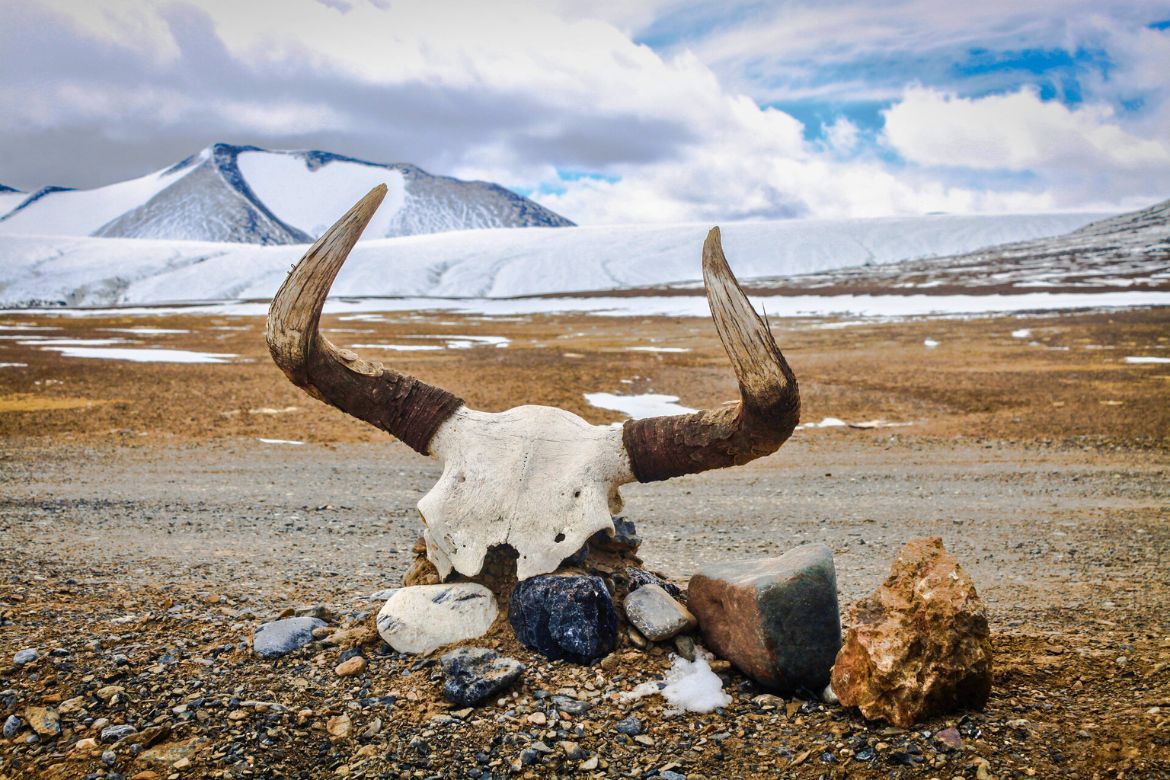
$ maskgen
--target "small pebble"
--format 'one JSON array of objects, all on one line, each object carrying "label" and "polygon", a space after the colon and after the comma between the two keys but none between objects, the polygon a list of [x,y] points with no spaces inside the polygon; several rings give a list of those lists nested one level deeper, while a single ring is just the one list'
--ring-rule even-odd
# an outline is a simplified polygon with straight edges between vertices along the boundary
[{"label": "small pebble", "polygon": [[26,648],[15,653],[13,657],[13,662],[15,666],[20,667],[33,662],[39,658],[39,651],[34,648]]},{"label": "small pebble", "polygon": [[636,736],[642,733],[642,722],[636,717],[632,716],[618,722],[615,727],[618,732],[630,736]]},{"label": "small pebble", "polygon": [[362,655],[356,655],[340,663],[335,669],[336,675],[340,677],[349,677],[357,675],[363,672],[367,666],[367,661]]},{"label": "small pebble", "polygon": [[131,725],[121,724],[123,725],[115,725],[107,726],[101,730],[100,734],[102,743],[111,743],[130,735],[136,733],[137,729]]}]

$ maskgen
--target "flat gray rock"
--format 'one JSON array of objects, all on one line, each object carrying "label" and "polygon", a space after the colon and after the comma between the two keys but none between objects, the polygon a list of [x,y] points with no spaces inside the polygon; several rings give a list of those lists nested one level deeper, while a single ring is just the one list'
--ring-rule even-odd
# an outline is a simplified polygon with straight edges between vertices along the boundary
[{"label": "flat gray rock", "polygon": [[307,645],[313,638],[312,633],[315,628],[326,626],[325,621],[312,617],[292,617],[263,624],[257,629],[253,637],[253,652],[260,657],[269,658],[278,657]]},{"label": "flat gray rock", "polygon": [[653,641],[664,641],[693,628],[697,625],[696,619],[688,609],[676,600],[659,585],[649,583],[631,591],[625,598],[624,607],[628,619],[641,634]]}]

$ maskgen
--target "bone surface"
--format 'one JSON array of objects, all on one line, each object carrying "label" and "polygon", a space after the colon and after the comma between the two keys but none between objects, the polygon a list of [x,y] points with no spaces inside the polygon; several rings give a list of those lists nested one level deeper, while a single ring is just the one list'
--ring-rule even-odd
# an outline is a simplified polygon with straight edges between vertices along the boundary
[{"label": "bone surface", "polygon": [[490,546],[508,544],[518,552],[517,575],[519,579],[554,571],[564,559],[574,554],[597,530],[613,530],[612,516],[622,509],[617,487],[634,479],[621,444],[622,430],[617,426],[594,426],[568,411],[542,406],[523,406],[500,413],[487,413],[461,408],[440,428],[432,441],[432,452],[445,463],[439,483],[418,503],[426,528],[428,556],[444,578],[454,569],[469,576],[479,572]]},{"label": "bone surface", "polygon": [[731,271],[722,252],[718,228],[711,229],[702,252],[703,274],[714,321],[740,383],[740,403],[684,416],[627,421],[624,427],[592,425],[566,410],[524,405],[497,414],[471,410],[455,395],[334,346],[317,331],[322,309],[333,280],[386,192],[383,185],[371,191],[314,244],[290,274],[271,303],[266,335],[273,359],[291,381],[313,396],[392,434],[416,450],[444,461],[442,478],[420,501],[428,558],[445,580],[454,570],[470,578],[479,574],[489,549],[509,545],[517,554],[517,576],[520,580],[553,571],[598,531],[613,528],[611,516],[621,510],[620,485],[637,480],[645,482],[743,463],[777,450],[798,423],[799,396],[795,379],[764,320],[758,316]]}]

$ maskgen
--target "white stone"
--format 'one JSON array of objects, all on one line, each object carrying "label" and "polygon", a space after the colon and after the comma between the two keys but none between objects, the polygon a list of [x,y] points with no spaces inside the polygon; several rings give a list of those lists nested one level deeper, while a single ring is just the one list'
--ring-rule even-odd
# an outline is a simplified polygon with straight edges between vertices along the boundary
[{"label": "white stone", "polygon": [[617,488],[634,480],[620,425],[595,426],[576,415],[560,409],[540,406],[522,406],[500,413],[485,413],[462,407],[440,426],[430,444],[431,454],[444,462],[444,471],[438,483],[417,504],[426,527],[427,556],[444,578],[454,569],[469,577],[479,573],[489,547],[508,544],[518,552],[517,574],[520,579],[551,572],[599,530],[613,529],[612,516],[620,512],[622,504]]},{"label": "white stone", "polygon": [[399,589],[389,598],[378,614],[376,621],[379,634],[392,647],[400,653],[425,654],[445,645],[481,636],[489,630],[498,613],[498,606],[492,592],[484,586],[473,583],[446,583],[448,584],[411,586]]}]

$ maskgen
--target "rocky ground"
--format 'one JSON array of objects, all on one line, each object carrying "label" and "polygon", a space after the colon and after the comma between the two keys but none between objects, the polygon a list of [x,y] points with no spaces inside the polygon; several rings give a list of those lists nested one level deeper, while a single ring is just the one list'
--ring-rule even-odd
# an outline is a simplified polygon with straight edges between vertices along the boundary
[{"label": "rocky ground", "polygon": [[[0,716],[0,777],[457,777],[578,775],[604,777],[1164,777],[1170,774],[1170,404],[1166,404],[1170,365],[1125,363],[1125,356],[1168,355],[1170,311],[866,324],[783,323],[777,334],[802,382],[806,420],[913,422],[901,428],[803,428],[777,455],[742,468],[625,489],[626,514],[637,522],[647,566],[682,584],[701,563],[777,554],[805,541],[824,541],[835,553],[842,607],[874,589],[906,539],[938,534],[971,575],[988,607],[996,656],[994,688],[986,710],[937,717],[902,731],[809,696],[777,698],[725,666],[717,666],[732,704],[711,714],[671,714],[657,696],[629,700],[620,695],[670,669],[669,647],[623,647],[594,667],[551,662],[518,646],[501,623],[486,640],[528,667],[510,694],[475,709],[445,702],[437,660],[395,655],[372,632],[373,592],[399,584],[419,528],[413,505],[438,475],[438,466],[298,394],[265,360],[257,319],[0,317],[0,327],[51,327],[59,338],[109,338],[110,328],[155,327],[188,333],[131,336],[153,344],[241,355],[246,362],[211,365],[134,364],[69,358],[9,339],[0,341],[0,372]],[[694,407],[719,401],[735,392],[709,325],[702,321],[547,317],[493,321],[444,315],[326,323],[342,338],[389,342],[413,333],[475,333],[510,337],[509,347],[403,353],[398,364],[494,410],[524,400],[564,405],[598,422],[619,417],[584,404],[582,392],[665,392]],[[344,632],[272,661],[252,655],[248,638],[262,622],[305,606]],[[678,346],[687,353],[628,352],[630,345]]]}]

